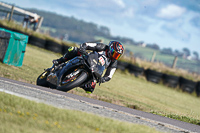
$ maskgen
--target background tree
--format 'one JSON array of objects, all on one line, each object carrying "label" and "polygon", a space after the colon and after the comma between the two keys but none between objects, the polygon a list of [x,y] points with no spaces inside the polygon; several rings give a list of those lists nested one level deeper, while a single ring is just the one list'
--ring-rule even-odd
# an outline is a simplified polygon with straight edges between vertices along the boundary
[{"label": "background tree", "polygon": [[186,58],[191,55],[190,52],[191,51],[187,48],[183,48],[184,55]]},{"label": "background tree", "polygon": [[157,44],[153,43],[155,44],[147,44],[146,47],[151,48],[156,50],[160,50],[160,48]]},{"label": "background tree", "polygon": [[180,50],[175,50],[174,53],[174,55],[179,57],[183,57],[183,52],[179,51]]},{"label": "background tree", "polygon": [[199,60],[199,56],[198,52],[194,51],[193,53],[194,57],[195,60]]},{"label": "background tree", "polygon": [[163,48],[161,51],[162,55],[163,54],[173,55],[173,51],[172,48]]}]

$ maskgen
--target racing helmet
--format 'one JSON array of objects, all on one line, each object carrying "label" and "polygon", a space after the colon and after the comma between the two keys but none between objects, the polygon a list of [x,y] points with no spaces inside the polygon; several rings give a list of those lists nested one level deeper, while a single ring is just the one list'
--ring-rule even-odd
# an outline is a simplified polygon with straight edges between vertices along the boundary
[{"label": "racing helmet", "polygon": [[109,44],[109,53],[108,51],[109,58],[117,60],[120,58],[123,53],[124,49],[122,44],[118,41],[110,41]]}]

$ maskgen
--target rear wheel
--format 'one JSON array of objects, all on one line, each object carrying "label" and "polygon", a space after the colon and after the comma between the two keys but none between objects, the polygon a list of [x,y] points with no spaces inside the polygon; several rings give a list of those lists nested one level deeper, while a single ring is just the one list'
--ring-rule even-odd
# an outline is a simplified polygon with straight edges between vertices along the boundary
[{"label": "rear wheel", "polygon": [[39,75],[37,79],[36,84],[40,86],[49,87],[47,80],[48,72],[49,71],[46,71],[44,72],[40,75]]},{"label": "rear wheel", "polygon": [[68,91],[76,87],[78,87],[86,81],[88,77],[87,72],[83,71],[79,72],[75,71],[65,76],[61,79],[61,83],[57,88],[57,90],[66,91]]}]

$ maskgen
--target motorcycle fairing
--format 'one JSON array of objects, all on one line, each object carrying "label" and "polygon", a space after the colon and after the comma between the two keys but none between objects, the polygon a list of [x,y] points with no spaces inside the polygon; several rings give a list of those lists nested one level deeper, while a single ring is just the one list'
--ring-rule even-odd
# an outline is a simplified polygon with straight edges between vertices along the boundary
[{"label": "motorcycle fairing", "polygon": [[[88,55],[83,57],[79,56],[76,57],[70,60],[66,63],[62,65],[62,69],[55,70],[55,71],[48,75],[47,80],[49,82],[54,85],[58,86],[58,85],[63,84],[59,82],[61,81],[63,75],[70,70],[72,70],[78,68],[80,66],[86,66],[86,68],[91,70],[92,74],[94,75],[96,79],[99,79],[102,75],[106,67],[105,68],[107,60],[104,55],[98,54],[97,52],[93,52]],[[81,68],[79,72],[84,71]],[[87,60],[85,61],[84,62],[84,57]]]},{"label": "motorcycle fairing", "polygon": [[59,86],[59,82],[61,77],[65,72],[74,67],[79,66],[83,64],[83,59],[80,57],[76,57],[72,59],[63,65],[61,66],[64,68],[56,70],[54,70],[56,71],[48,75],[47,80],[49,82],[52,84],[57,86],[58,84]]},{"label": "motorcycle fairing", "polygon": [[80,66],[84,64],[84,61],[82,57],[78,56],[74,58],[67,62],[66,64],[61,71],[57,76],[58,78],[57,77],[58,81],[57,79],[57,85],[62,84],[60,82],[63,75],[65,73],[71,69],[74,68],[78,68],[76,67]]}]

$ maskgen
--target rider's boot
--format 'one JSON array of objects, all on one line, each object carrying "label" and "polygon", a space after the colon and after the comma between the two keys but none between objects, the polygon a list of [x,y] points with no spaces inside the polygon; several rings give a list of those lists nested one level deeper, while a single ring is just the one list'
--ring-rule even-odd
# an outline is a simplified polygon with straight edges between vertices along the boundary
[{"label": "rider's boot", "polygon": [[93,81],[89,83],[88,83],[81,87],[82,88],[86,91],[85,92],[90,94],[94,91],[96,84],[97,83]]}]

